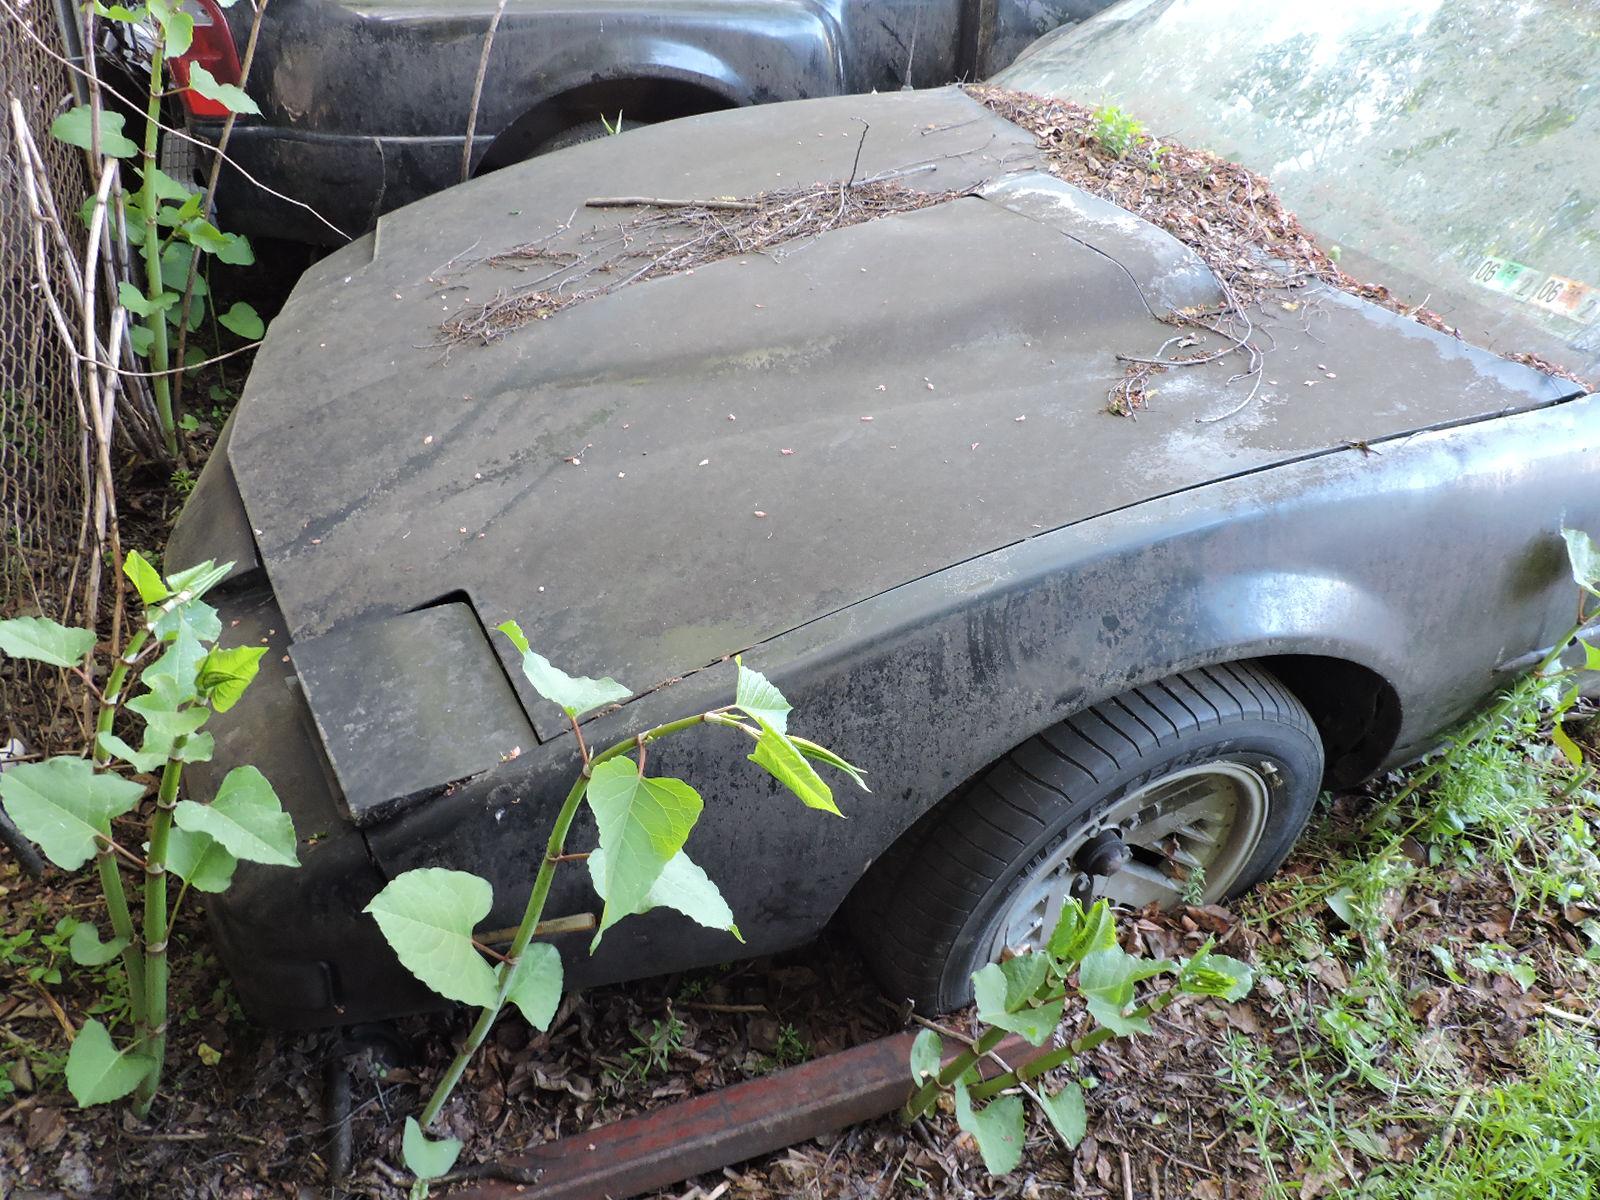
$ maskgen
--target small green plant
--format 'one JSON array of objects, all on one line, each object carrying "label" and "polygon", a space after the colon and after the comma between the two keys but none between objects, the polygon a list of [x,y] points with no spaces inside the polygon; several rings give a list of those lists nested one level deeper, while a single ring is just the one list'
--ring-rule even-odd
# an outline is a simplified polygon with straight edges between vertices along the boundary
[{"label": "small green plant", "polygon": [[1102,151],[1111,157],[1120,161],[1128,159],[1137,152],[1142,152],[1143,165],[1153,173],[1160,173],[1162,161],[1170,149],[1144,133],[1145,125],[1121,107],[1113,104],[1105,104],[1094,110],[1092,136]]},{"label": "small green plant", "polygon": [[[511,1002],[537,1030],[548,1030],[563,991],[561,956],[550,942],[534,940],[558,864],[582,859],[603,906],[590,950],[597,948],[607,929],[629,916],[663,906],[742,940],[732,913],[717,887],[683,849],[704,805],[697,791],[682,779],[646,776],[647,751],[654,742],[702,726],[733,731],[752,740],[751,762],[768,773],[808,807],[841,817],[830,788],[812,764],[819,762],[842,772],[865,790],[861,772],[838,755],[787,730],[791,706],[771,681],[738,660],[735,699],[728,705],[653,727],[596,753],[585,740],[579,718],[595,709],[630,698],[632,691],[614,680],[570,676],[533,650],[516,621],[497,627],[521,653],[523,672],[535,691],[564,710],[583,764],[558,812],[520,923],[508,950],[500,955],[472,937],[474,928],[489,914],[493,899],[490,883],[474,874],[441,868],[419,868],[397,875],[366,906],[402,965],[432,991],[480,1010],[475,1024],[418,1118],[408,1117],[402,1147],[404,1161],[416,1178],[412,1196],[427,1196],[428,1181],[449,1172],[461,1148],[457,1138],[430,1139],[425,1132],[443,1108],[504,1006]],[[644,1071],[660,1066],[682,1042],[682,1023],[670,1017],[629,1058]],[[585,803],[595,819],[600,844],[589,852],[569,855],[565,847],[573,823]]]},{"label": "small green plant", "polygon": [[60,963],[68,957],[71,937],[81,922],[71,917],[62,917],[49,933],[39,934],[33,927],[27,927],[12,935],[0,935],[0,966],[16,974],[28,984],[41,985],[59,985],[62,981]]},{"label": "small green plant", "polygon": [[[78,676],[100,699],[92,757],[62,756],[14,766],[0,776],[0,801],[11,820],[59,869],[73,871],[94,860],[113,937],[105,942],[91,921],[56,930],[73,962],[93,967],[121,960],[125,994],[108,993],[106,1014],[126,1010],[134,1025],[132,1039],[119,1047],[105,1024],[91,1016],[77,1033],[64,1066],[68,1088],[81,1106],[106,1103],[136,1092],[135,1111],[147,1113],[160,1083],[168,1035],[168,955],[174,921],[190,889],[216,893],[229,887],[238,860],[296,867],[295,831],[270,784],[253,766],[230,770],[209,805],[178,798],[184,767],[211,759],[214,739],[202,729],[212,714],[230,709],[255,677],[264,647],[218,647],[222,626],[216,610],[201,599],[232,567],[207,562],[163,579],[142,555],[129,553],[123,567],[145,606],[143,617],[116,657],[103,689],[96,689],[90,669],[97,641],[94,631],[69,628],[40,616],[0,620],[0,654],[57,666]],[[122,873],[131,866],[142,878],[142,924],[136,929]],[[143,844],[121,841],[113,823],[132,816],[143,817]],[[144,726],[138,748],[125,741],[118,721],[130,713]],[[183,881],[169,904],[168,875]],[[155,803],[145,804],[155,776]]]},{"label": "small green plant", "polygon": [[1512,979],[1525,992],[1537,982],[1537,970],[1532,964],[1516,956],[1513,948],[1502,943],[1491,942],[1486,944],[1467,959],[1468,964],[1492,976],[1501,976]]},{"label": "small green plant", "polygon": [[1197,862],[1194,866],[1188,870],[1181,897],[1182,903],[1192,906],[1197,906],[1203,903],[1206,883],[1204,864]]},{"label": "small green plant", "polygon": [[[197,475],[187,467],[180,467],[173,472],[170,481],[174,492],[180,497],[186,498],[192,493],[197,482]],[[187,413],[184,419],[188,421],[193,419]]]},{"label": "small green plant", "polygon": [[[909,1064],[917,1089],[901,1115],[909,1122],[933,1110],[942,1092],[952,1092],[958,1125],[975,1139],[987,1170],[994,1175],[1009,1173],[1021,1162],[1025,1128],[1023,1096],[1033,1101],[1068,1147],[1076,1147],[1086,1134],[1087,1116],[1081,1085],[1071,1081],[1053,1093],[1043,1086],[1046,1071],[1069,1064],[1109,1039],[1151,1032],[1150,1019],[1184,995],[1202,995],[1237,1001],[1249,992],[1253,975],[1247,965],[1214,951],[1209,940],[1188,960],[1148,960],[1131,957],[1119,944],[1114,919],[1104,899],[1085,911],[1077,900],[1069,897],[1045,948],[984,967],[973,975],[978,1020],[989,1027],[946,1062],[942,1037],[930,1028],[917,1035]],[[1045,1047],[1063,1020],[1068,999],[1082,1000],[1096,1027],[1066,1045],[1048,1049],[984,1081],[977,1070],[979,1062],[993,1054],[1008,1032],[1019,1035],[1033,1047]],[[1139,996],[1139,983],[1161,976],[1172,976],[1172,984]]]},{"label": "small green plant", "polygon": [[778,1066],[783,1067],[793,1066],[805,1061],[810,1057],[811,1048],[792,1024],[785,1024],[780,1029],[775,1043],[772,1057]]},{"label": "small green plant", "polygon": [[634,1080],[645,1082],[653,1075],[663,1073],[669,1068],[672,1057],[683,1050],[687,1031],[683,1022],[669,1010],[666,1020],[653,1019],[649,1033],[633,1032],[637,1044],[625,1052],[626,1065],[620,1069],[608,1068],[606,1074],[609,1082],[618,1088]]},{"label": "small green plant", "polygon": [[1095,109],[1092,115],[1094,122],[1093,136],[1103,151],[1115,159],[1122,160],[1145,140],[1143,123],[1119,106],[1112,104],[1105,104]]},{"label": "small green plant", "polygon": [[615,136],[623,132],[623,113],[620,109],[614,121],[609,120],[603,113],[600,118],[602,124],[608,136]]},{"label": "small green plant", "polygon": [[757,1055],[750,1062],[748,1069],[753,1074],[761,1075],[773,1073],[806,1061],[811,1055],[811,1048],[793,1025],[786,1023],[779,1028],[770,1054]]}]

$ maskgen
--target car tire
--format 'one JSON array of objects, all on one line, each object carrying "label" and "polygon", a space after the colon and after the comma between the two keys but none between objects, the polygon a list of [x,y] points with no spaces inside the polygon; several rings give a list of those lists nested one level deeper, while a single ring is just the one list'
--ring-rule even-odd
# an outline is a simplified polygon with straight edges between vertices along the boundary
[{"label": "car tire", "polygon": [[1258,667],[1240,663],[1183,672],[1086,709],[1020,745],[941,804],[874,866],[853,895],[848,916],[857,941],[888,995],[932,1015],[971,1003],[971,974],[1009,949],[1014,953],[1047,940],[1066,895],[1105,896],[1137,908],[1146,903],[1214,902],[1238,895],[1276,870],[1301,832],[1316,802],[1323,770],[1323,749],[1310,714],[1284,686]]},{"label": "car tire", "polygon": [[[599,119],[595,118],[569,126],[540,143],[529,157],[536,157],[568,147],[602,139],[613,135]],[[628,119],[619,132],[625,132],[653,123],[649,121]]]}]

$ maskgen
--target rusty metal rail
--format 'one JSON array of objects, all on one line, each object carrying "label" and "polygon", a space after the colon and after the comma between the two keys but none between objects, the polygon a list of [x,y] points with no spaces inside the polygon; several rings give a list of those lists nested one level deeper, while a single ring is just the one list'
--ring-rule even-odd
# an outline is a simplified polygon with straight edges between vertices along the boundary
[{"label": "rusty metal rail", "polygon": [[[909,1054],[915,1035],[907,1031],[761,1078],[750,1080],[646,1114],[566,1137],[501,1160],[530,1183],[488,1178],[449,1193],[451,1200],[600,1200],[619,1200],[667,1187],[697,1175],[892,1112],[910,1098]],[[1011,1037],[996,1052],[1007,1061],[1022,1057],[1028,1046]]]}]

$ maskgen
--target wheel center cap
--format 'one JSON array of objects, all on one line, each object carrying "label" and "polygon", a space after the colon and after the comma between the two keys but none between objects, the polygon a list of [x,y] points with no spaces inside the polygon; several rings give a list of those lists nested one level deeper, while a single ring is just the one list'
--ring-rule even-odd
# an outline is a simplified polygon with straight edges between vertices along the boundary
[{"label": "wheel center cap", "polygon": [[1132,853],[1122,839],[1120,830],[1113,828],[1099,833],[1085,843],[1075,857],[1074,865],[1085,874],[1098,877],[1108,877],[1114,875],[1131,861]]}]

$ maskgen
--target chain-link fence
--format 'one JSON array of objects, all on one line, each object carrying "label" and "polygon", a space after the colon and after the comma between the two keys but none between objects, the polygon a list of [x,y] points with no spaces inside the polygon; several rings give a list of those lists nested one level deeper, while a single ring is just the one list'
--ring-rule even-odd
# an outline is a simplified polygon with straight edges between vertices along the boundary
[{"label": "chain-link fence", "polygon": [[[82,592],[83,576],[74,577],[91,478],[68,350],[51,321],[48,296],[67,292],[67,274],[55,239],[43,238],[47,264],[42,277],[35,255],[35,236],[11,124],[11,98],[19,101],[57,195],[72,204],[87,191],[82,153],[47,136],[50,123],[71,101],[72,80],[62,57],[67,51],[53,0],[7,0],[0,15],[0,201],[0,524],[5,531],[0,553],[0,617],[34,614],[73,619],[73,591]],[[14,659],[0,660],[0,746],[17,737],[36,751],[77,732],[63,723],[54,670],[32,671]],[[68,220],[64,232],[81,254],[84,230]]]}]

